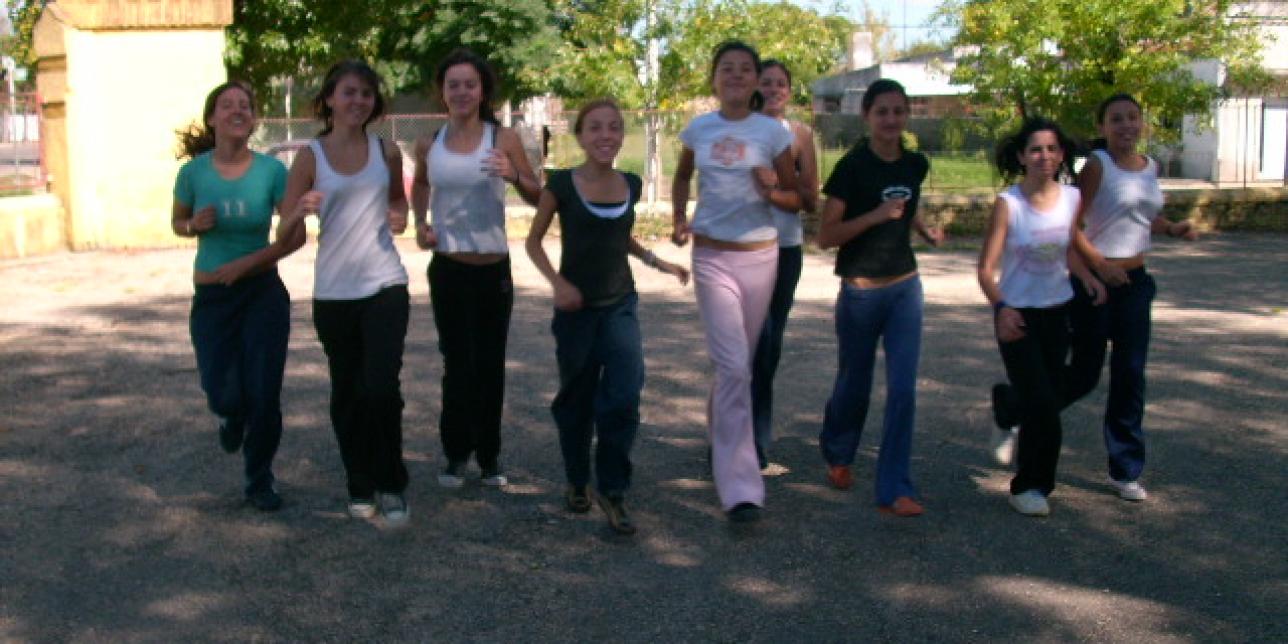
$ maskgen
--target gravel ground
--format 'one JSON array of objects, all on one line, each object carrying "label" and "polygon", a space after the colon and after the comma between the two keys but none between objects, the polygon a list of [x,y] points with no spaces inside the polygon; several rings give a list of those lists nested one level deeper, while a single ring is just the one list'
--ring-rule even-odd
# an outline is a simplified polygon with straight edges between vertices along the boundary
[{"label": "gravel ground", "polygon": [[[429,255],[401,245],[412,278],[413,310],[403,374],[412,525],[399,531],[345,516],[342,470],[327,417],[328,376],[310,318],[312,244],[281,266],[293,298],[293,331],[284,396],[285,433],[276,468],[287,507],[264,515],[241,503],[240,460],[218,450],[214,420],[205,410],[187,332],[192,250],[65,254],[0,264],[0,641],[184,640],[723,641],[1285,641],[1288,637],[1288,569],[1283,472],[1288,443],[1288,256],[1283,237],[1225,234],[1190,245],[1161,242],[1151,265],[1158,282],[1147,426],[1151,432],[1150,501],[1120,502],[1106,483],[1098,422],[1105,386],[1064,414],[1066,438],[1051,518],[1022,518],[1006,506],[1007,471],[987,459],[988,386],[1004,374],[973,274],[974,250],[922,252],[927,305],[914,469],[929,512],[914,520],[882,517],[870,503],[881,402],[875,397],[850,493],[826,488],[815,440],[836,364],[830,307],[837,287],[825,255],[808,256],[778,378],[775,459],[791,472],[768,480],[767,520],[749,529],[733,529],[722,519],[705,466],[703,411],[709,373],[691,290],[637,265],[648,377],[631,500],[641,531],[633,539],[613,536],[597,511],[577,517],[562,510],[562,467],[548,407],[556,382],[547,287],[515,245],[516,304],[510,339],[503,458],[513,483],[505,490],[442,490],[432,480],[443,463],[436,430],[441,365],[423,271]],[[659,251],[674,260],[685,254],[669,246]]]}]

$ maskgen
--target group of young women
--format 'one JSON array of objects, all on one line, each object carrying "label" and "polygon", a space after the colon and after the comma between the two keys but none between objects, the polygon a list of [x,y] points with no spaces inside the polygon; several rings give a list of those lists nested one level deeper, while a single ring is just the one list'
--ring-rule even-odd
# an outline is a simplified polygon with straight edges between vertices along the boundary
[{"label": "group of young women", "polygon": [[[525,250],[552,287],[559,390],[551,406],[565,465],[567,509],[584,513],[598,502],[614,531],[628,535],[636,530],[625,503],[645,371],[630,256],[687,284],[690,270],[659,258],[631,236],[642,180],[613,166],[626,134],[622,114],[611,99],[592,100],[578,111],[573,130],[586,158],[575,168],[553,172],[541,185],[515,132],[499,124],[491,111],[497,81],[485,59],[460,49],[439,63],[435,79],[450,118],[442,128],[417,142],[411,195],[404,195],[400,149],[366,130],[384,111],[379,75],[359,60],[332,66],[313,105],[323,129],[289,168],[248,148],[257,117],[250,88],[231,81],[209,93],[201,124],[180,135],[188,160],[176,178],[173,231],[198,240],[190,330],[208,406],[218,417],[220,445],[244,456],[247,501],[264,511],[280,508],[271,466],[282,432],[280,398],[289,329],[289,298],[275,263],[306,243],[304,220],[319,217],[312,317],[331,378],[330,415],[346,473],[350,515],[404,525],[410,518],[402,453],[401,365],[409,314],[408,276],[394,242],[413,215],[417,245],[434,253],[426,274],[443,363],[440,433],[446,463],[437,480],[448,489],[463,486],[472,457],[484,486],[506,486],[500,455],[506,343],[514,297],[505,226],[506,183],[537,209]],[[1138,481],[1143,465],[1143,374],[1153,284],[1142,266],[1150,229],[1190,236],[1187,224],[1162,224],[1154,163],[1136,153],[1142,118],[1135,99],[1118,95],[1100,111],[1108,148],[1094,156],[1076,189],[1057,182],[1074,149],[1054,123],[1032,119],[998,151],[999,169],[1022,180],[999,197],[979,265],[980,284],[996,312],[996,334],[1011,382],[992,391],[999,432],[1020,426],[1011,503],[1024,514],[1046,514],[1060,443],[1059,410],[1095,387],[1108,340],[1113,342],[1110,403],[1105,426],[1112,478],[1124,498],[1145,498]],[[692,277],[714,376],[708,400],[710,462],[720,505],[732,522],[756,521],[766,500],[762,475],[783,471],[770,460],[773,379],[802,262],[800,213],[816,209],[818,177],[811,130],[783,115],[791,93],[790,71],[732,40],[716,49],[709,78],[719,109],[695,118],[680,135],[683,146],[673,184],[673,243],[692,246]],[[909,101],[900,84],[884,79],[870,86],[861,104],[869,135],[842,158],[825,184],[818,245],[837,248],[839,365],[819,440],[830,485],[847,490],[869,400],[878,338],[886,352],[887,400],[874,489],[877,508],[900,517],[924,512],[910,470],[923,295],[910,240],[912,230],[936,246],[944,236],[918,219],[917,207],[929,160],[903,147]],[[556,270],[541,243],[558,213],[562,253]],[[686,211],[694,172],[698,175],[697,209],[691,219]],[[1067,364],[1068,319],[1073,320],[1073,360]],[[280,216],[274,241],[268,235],[275,210]]]}]

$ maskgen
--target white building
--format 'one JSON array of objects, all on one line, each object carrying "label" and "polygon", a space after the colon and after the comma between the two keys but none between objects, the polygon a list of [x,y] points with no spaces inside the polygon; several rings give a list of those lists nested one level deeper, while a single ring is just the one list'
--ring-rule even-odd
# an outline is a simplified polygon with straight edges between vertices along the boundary
[{"label": "white building", "polygon": [[[1277,80],[1277,90],[1259,96],[1235,96],[1218,102],[1209,121],[1203,124],[1193,117],[1185,118],[1181,155],[1181,172],[1184,177],[1211,181],[1218,184],[1263,185],[1284,185],[1288,177],[1285,161],[1288,156],[1288,97],[1282,92],[1288,81],[1288,1],[1241,2],[1236,11],[1257,22],[1262,44],[1262,64]],[[1217,61],[1198,61],[1190,67],[1199,78],[1218,85],[1225,83],[1225,69]]]}]

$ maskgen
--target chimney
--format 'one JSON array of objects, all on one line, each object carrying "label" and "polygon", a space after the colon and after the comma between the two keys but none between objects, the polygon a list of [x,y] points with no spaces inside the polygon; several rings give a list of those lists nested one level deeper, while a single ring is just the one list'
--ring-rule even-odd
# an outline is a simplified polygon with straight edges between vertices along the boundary
[{"label": "chimney", "polygon": [[873,33],[864,31],[856,31],[851,34],[848,49],[848,70],[853,71],[863,69],[871,66],[876,62],[873,47]]}]

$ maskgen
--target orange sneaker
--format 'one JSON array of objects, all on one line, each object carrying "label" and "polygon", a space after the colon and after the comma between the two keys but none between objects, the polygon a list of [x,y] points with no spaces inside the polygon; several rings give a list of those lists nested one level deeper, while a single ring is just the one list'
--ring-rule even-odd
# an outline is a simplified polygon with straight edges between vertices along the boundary
[{"label": "orange sneaker", "polygon": [[854,478],[850,466],[844,465],[832,465],[828,467],[827,478],[828,483],[833,487],[839,490],[848,490],[854,485]]},{"label": "orange sneaker", "polygon": [[879,506],[878,510],[883,513],[899,517],[915,517],[923,514],[924,510],[923,506],[911,497],[902,496],[897,498],[890,506]]}]

